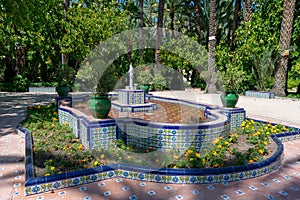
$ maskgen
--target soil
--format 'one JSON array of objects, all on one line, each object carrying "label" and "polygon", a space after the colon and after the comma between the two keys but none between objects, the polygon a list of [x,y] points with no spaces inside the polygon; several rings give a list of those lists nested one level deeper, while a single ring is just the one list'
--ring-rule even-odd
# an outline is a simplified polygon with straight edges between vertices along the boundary
[{"label": "soil", "polygon": [[[231,151],[232,149],[237,148],[237,150],[243,154],[247,154],[249,148],[255,148],[255,145],[251,144],[247,142],[247,136],[245,135],[239,135],[238,141],[235,143],[231,143],[230,147]],[[225,164],[224,167],[233,166],[235,166],[239,165],[238,162],[236,155],[233,154],[227,151],[226,154]],[[264,160],[268,159],[270,157],[276,152],[277,148],[277,146],[275,142],[270,138],[270,142],[266,147],[269,151],[269,153],[267,155],[263,155],[262,158]]]}]

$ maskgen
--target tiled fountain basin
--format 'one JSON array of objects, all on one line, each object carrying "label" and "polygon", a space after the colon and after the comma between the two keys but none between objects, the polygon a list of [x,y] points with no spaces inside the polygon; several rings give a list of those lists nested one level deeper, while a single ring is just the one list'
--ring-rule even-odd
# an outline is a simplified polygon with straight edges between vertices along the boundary
[{"label": "tiled fountain basin", "polygon": [[[108,119],[95,119],[91,116],[89,116],[75,108],[65,107],[60,107],[58,112],[60,123],[68,123],[77,137],[81,138],[84,146],[88,149],[93,149],[97,147],[106,148],[109,142],[122,138],[129,144],[134,144],[140,147],[144,147],[151,146],[161,151],[172,149],[175,147],[184,150],[192,145],[198,150],[211,144],[212,141],[224,134],[239,127],[245,118],[245,110],[240,108],[227,109],[181,100],[168,98],[164,98],[152,96],[151,98],[156,101],[169,102],[182,105],[183,108],[190,107],[194,113],[202,111],[208,120],[200,123],[181,123],[173,122],[164,123],[161,121],[156,121],[156,119],[162,117],[163,114],[158,111],[155,115],[154,119],[146,120],[142,117],[138,118],[132,118],[125,115],[121,117]],[[179,109],[182,116],[180,122],[184,120],[183,118],[188,118],[191,116],[186,116],[187,113],[182,114],[181,110]],[[168,115],[168,117],[174,116],[173,113],[172,115]]]},{"label": "tiled fountain basin", "polygon": [[[31,133],[21,126],[18,127],[18,132],[24,136],[26,140],[26,172],[25,195],[29,195],[41,193],[57,189],[60,189],[116,177],[120,177],[137,180],[145,181],[149,181],[161,183],[214,183],[234,181],[257,177],[273,171],[279,167],[283,158],[283,146],[279,139],[274,135],[271,136],[277,147],[276,152],[270,157],[262,162],[233,167],[219,168],[187,169],[163,169],[126,165],[121,163],[119,164],[104,166],[54,175],[42,177],[34,177],[34,170],[32,154],[32,144]],[[69,115],[64,119],[68,119],[69,124],[73,129],[74,133],[81,137],[80,133],[85,126],[80,126],[80,123],[87,123],[92,128],[95,126],[101,129],[102,133],[107,136],[111,131],[110,135],[113,135],[113,131],[119,129],[109,128],[107,125],[115,126],[115,120],[98,120],[88,123],[90,119],[85,117],[83,113],[77,111],[73,112],[70,112],[70,108],[60,108],[60,112],[64,112],[64,114]],[[218,110],[218,114],[223,113],[230,121],[231,128],[238,124],[241,121],[232,116],[242,110],[237,109],[235,110],[228,110],[222,111]],[[291,139],[295,139],[299,138],[299,132],[293,133],[286,133],[281,137]],[[205,107],[209,110],[217,110],[217,108],[213,108]],[[117,131],[115,134],[115,139],[118,135]],[[64,118],[60,118],[62,123]],[[160,128],[168,127],[164,125]]]}]

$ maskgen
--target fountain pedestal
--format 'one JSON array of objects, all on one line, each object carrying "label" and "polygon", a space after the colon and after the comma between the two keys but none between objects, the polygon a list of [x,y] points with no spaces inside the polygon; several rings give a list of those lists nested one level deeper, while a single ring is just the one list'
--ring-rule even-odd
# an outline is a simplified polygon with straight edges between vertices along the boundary
[{"label": "fountain pedestal", "polygon": [[144,90],[136,90],[124,89],[120,89],[118,92],[118,101],[122,104],[126,104],[130,105],[135,104],[144,104],[145,102],[145,98],[146,96]]}]

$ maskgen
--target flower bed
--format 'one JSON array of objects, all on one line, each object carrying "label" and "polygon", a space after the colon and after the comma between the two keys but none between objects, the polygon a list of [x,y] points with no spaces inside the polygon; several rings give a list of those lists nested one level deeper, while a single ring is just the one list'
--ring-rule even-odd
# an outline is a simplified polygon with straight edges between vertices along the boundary
[{"label": "flower bed", "polygon": [[[253,178],[270,172],[276,169],[281,164],[283,146],[274,134],[281,133],[281,131],[293,131],[294,135],[299,135],[299,130],[293,129],[279,125],[257,123],[252,120],[248,120],[243,123],[240,131],[231,133],[228,137],[217,138],[213,143],[207,152],[197,152],[192,147],[184,151],[178,151],[175,149],[169,152],[158,152],[151,146],[144,148],[129,146],[119,140],[111,144],[111,148],[105,149],[98,149],[91,151],[85,150],[80,139],[76,138],[69,127],[65,124],[59,125],[57,118],[57,112],[54,105],[41,106],[29,107],[28,112],[28,119],[23,126],[31,131],[31,133],[21,126],[18,127],[19,132],[25,133],[26,141],[26,176],[25,191],[27,195],[73,186],[115,177],[121,177],[139,180],[169,183],[210,183],[242,180],[246,178]],[[249,143],[249,148],[243,151],[236,145],[242,142]],[[33,153],[34,161],[32,160],[31,153]],[[284,136],[289,135],[286,132]]]}]

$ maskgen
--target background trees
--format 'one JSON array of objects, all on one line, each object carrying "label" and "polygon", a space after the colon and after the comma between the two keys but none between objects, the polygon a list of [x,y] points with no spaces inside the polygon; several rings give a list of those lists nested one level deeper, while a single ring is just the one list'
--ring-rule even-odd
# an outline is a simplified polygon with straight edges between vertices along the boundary
[{"label": "background trees", "polygon": [[[85,56],[101,41],[126,29],[144,27],[156,27],[158,22],[158,13],[162,11],[157,0],[122,0],[100,1],[85,0],[71,1],[68,10],[64,6],[65,0],[21,0],[17,1],[9,0],[0,0],[0,87],[4,90],[25,90],[28,84],[35,82],[55,82],[58,76],[62,60],[61,54],[64,53],[68,59],[68,65],[76,72]],[[245,73],[240,89],[241,93],[247,89],[260,89],[263,82],[265,90],[270,90],[279,78],[287,83],[287,89],[297,88],[300,81],[300,47],[300,1],[295,2],[295,9],[286,7],[283,0],[220,0],[216,1],[204,0],[165,0],[163,8],[164,14],[160,26],[187,35],[209,50],[210,9],[211,3],[215,3],[216,10],[215,41],[216,49],[214,59],[215,68],[220,71],[226,71],[226,63]],[[162,63],[182,73],[187,70],[191,72],[183,74],[193,85],[204,89],[205,85],[196,70],[192,68],[188,60],[181,58],[167,51],[161,51],[160,59]],[[115,64],[119,63],[120,73],[128,70],[130,57],[132,63],[155,63],[155,50],[142,45],[139,52],[133,52],[120,58]],[[275,75],[279,70],[271,70],[271,65],[261,64],[266,69],[257,70],[257,63],[262,63],[263,59],[271,60],[274,69],[281,69],[279,60],[283,49],[289,50],[289,56],[287,60],[286,77]],[[283,17],[289,20],[291,26],[287,35],[282,32]],[[271,77],[267,80],[257,81],[257,71],[262,72],[267,71],[266,76]],[[290,45],[283,46],[282,42],[291,37]]]}]

